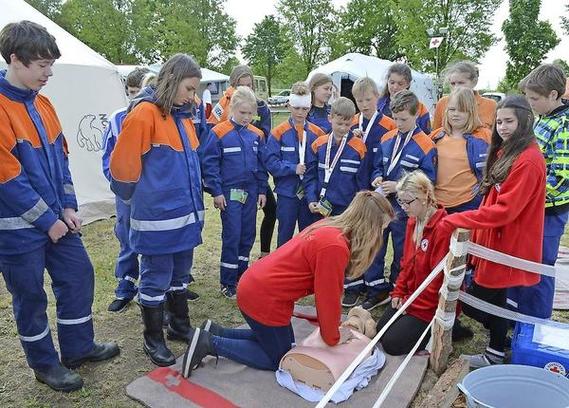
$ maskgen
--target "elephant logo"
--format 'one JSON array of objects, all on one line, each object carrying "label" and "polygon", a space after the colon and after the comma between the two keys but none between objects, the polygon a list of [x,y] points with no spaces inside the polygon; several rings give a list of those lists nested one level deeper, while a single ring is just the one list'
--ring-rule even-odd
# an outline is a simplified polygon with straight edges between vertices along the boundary
[{"label": "elephant logo", "polygon": [[97,152],[102,150],[103,146],[103,133],[105,128],[108,124],[107,114],[87,114],[81,118],[79,124],[77,134],[77,142],[80,147],[89,151]]}]

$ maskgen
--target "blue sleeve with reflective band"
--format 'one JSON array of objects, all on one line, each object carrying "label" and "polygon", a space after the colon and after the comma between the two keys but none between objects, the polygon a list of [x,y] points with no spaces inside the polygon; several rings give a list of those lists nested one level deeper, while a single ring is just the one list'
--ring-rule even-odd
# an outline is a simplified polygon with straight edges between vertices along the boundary
[{"label": "blue sleeve with reflective band", "polygon": [[213,197],[223,195],[222,186],[220,165],[221,157],[221,150],[219,144],[220,142],[216,134],[212,131],[210,131],[206,144],[203,149],[201,161],[202,161],[202,175],[204,182],[204,189],[212,195]]}]

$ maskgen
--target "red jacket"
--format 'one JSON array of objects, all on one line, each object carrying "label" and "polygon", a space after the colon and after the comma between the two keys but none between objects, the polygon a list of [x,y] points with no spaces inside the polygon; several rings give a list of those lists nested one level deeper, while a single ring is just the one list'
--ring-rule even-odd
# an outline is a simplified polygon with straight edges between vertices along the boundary
[{"label": "red jacket", "polygon": [[[506,179],[503,183],[495,185],[485,196],[479,209],[450,215],[443,221],[454,226],[473,230],[472,241],[488,248],[513,256],[536,262],[541,262],[544,221],[545,191],[545,162],[537,143],[532,143],[514,162]],[[540,275],[498,264],[481,259],[473,258],[475,269],[475,282],[481,286],[489,288],[506,288],[516,286],[531,286],[540,282]]]},{"label": "red jacket", "polygon": [[[417,248],[413,240],[413,235],[416,222],[416,217],[410,217],[407,223],[404,249],[400,272],[397,279],[395,287],[391,294],[392,297],[399,297],[404,301],[422,284],[425,279],[449,251],[450,236],[453,230],[437,228],[441,221],[447,214],[443,208],[439,208],[430,219],[423,231],[423,236]],[[443,273],[440,273],[431,283],[406,310],[408,314],[429,323],[434,316],[439,300],[439,290],[443,281]]]},{"label": "red jacket", "polygon": [[321,227],[307,234],[300,233],[276,251],[254,263],[244,274],[239,282],[237,290],[237,303],[242,312],[262,324],[269,326],[285,326],[290,324],[295,301],[306,296],[314,294],[318,320],[323,340],[330,346],[336,345],[340,338],[339,329],[341,314],[341,301],[345,272],[350,256],[349,244],[339,229],[332,227]]}]

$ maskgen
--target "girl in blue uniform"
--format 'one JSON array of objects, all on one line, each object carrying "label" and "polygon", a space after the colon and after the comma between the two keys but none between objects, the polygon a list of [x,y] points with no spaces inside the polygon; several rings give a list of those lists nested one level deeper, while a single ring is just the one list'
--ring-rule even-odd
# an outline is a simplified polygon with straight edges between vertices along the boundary
[{"label": "girl in blue uniform", "polygon": [[331,76],[321,73],[316,73],[310,79],[309,84],[312,100],[312,105],[307,117],[308,121],[320,127],[325,133],[329,133],[331,130],[331,124],[329,119],[330,111],[330,106],[329,102],[333,92],[333,82]]}]

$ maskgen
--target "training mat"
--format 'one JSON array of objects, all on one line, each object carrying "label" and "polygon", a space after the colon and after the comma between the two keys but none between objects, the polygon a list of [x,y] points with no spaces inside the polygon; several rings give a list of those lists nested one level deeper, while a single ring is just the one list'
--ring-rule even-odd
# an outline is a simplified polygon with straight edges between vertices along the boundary
[{"label": "training mat", "polygon": [[[127,386],[126,391],[128,396],[146,406],[154,408],[179,407],[200,407],[209,408],[242,407],[251,408],[314,407],[316,403],[311,403],[279,385],[276,381],[274,372],[256,370],[220,357],[217,366],[214,358],[208,357],[204,360],[203,365],[193,372],[189,379],[185,379],[179,374],[183,356],[180,356],[175,365],[168,367],[160,367],[135,380]],[[419,388],[428,364],[428,355],[415,355],[391,392],[384,406],[392,408],[405,408],[409,406]],[[341,407],[372,407],[387,383],[403,360],[405,356],[395,357],[386,355],[387,359],[384,368],[371,381],[368,387],[356,392],[346,401],[340,404]],[[304,319],[293,318],[292,322],[297,342],[303,339],[314,330],[315,326]],[[311,315],[316,314],[313,307],[297,307],[295,311]]]},{"label": "training mat", "polygon": [[560,246],[557,261],[555,266],[556,268],[555,291],[554,303],[553,307],[557,310],[569,310],[569,248]]}]

